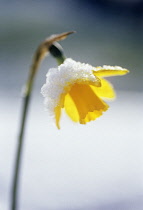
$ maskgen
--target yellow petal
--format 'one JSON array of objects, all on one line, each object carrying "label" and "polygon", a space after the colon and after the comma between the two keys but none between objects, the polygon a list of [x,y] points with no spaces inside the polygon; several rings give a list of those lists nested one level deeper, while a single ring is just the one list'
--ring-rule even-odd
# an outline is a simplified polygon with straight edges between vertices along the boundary
[{"label": "yellow petal", "polygon": [[102,112],[107,110],[108,109],[108,105],[97,96],[94,92],[89,85],[81,84],[77,84],[73,85],[69,93],[65,97],[64,106],[67,113],[72,120],[76,122],[78,121],[82,124],[84,124],[89,121],[94,120],[102,114]]},{"label": "yellow petal", "polygon": [[115,76],[119,76],[124,75],[130,72],[129,71],[129,70],[126,69],[118,66],[109,66],[105,65],[102,67],[96,67],[96,71],[93,70],[93,74],[97,76],[98,77],[104,77]]},{"label": "yellow petal", "polygon": [[61,112],[61,108],[62,107],[58,106],[56,107],[55,108],[55,113],[56,125],[58,129],[60,129],[59,120],[60,122]]},{"label": "yellow petal", "polygon": [[58,104],[55,108],[54,113],[55,111],[55,115],[56,125],[59,130],[60,128],[60,127],[59,123],[61,115],[61,108],[63,108],[64,104],[65,94],[61,94],[60,99]]},{"label": "yellow petal", "polygon": [[94,94],[97,94],[98,97],[102,97],[104,98],[111,99],[115,98],[115,93],[113,87],[107,80],[103,79],[101,79],[101,87],[92,86],[91,84],[91,86],[92,90],[96,93]]}]

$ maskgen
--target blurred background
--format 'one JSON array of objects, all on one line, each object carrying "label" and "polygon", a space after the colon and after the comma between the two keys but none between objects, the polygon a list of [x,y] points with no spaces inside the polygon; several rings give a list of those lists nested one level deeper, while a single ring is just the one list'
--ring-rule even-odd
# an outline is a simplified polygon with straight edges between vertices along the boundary
[{"label": "blurred background", "polygon": [[143,4],[142,0],[64,0],[11,0],[0,0],[0,95],[1,99],[0,106],[0,200],[0,209],[9,210],[10,193],[15,153],[22,106],[21,90],[27,78],[29,67],[31,63],[33,54],[39,43],[52,34],[60,33],[73,30],[78,31],[60,43],[64,49],[65,55],[79,61],[88,63],[94,66],[103,65],[118,65],[130,70],[130,74],[123,77],[108,78],[116,88],[117,98],[114,102],[110,102],[110,109],[99,119],[86,125],[73,124],[63,112],[61,123],[61,130],[57,130],[53,121],[44,110],[43,103],[43,98],[40,93],[41,86],[45,83],[45,76],[49,68],[57,65],[54,59],[50,56],[45,59],[40,68],[36,80],[33,95],[30,106],[28,121],[25,136],[24,150],[22,164],[20,192],[20,210],[89,210],[143,210],[143,204],[143,136],[142,132],[143,120],[143,114],[142,110],[143,100],[142,94],[143,88]]}]

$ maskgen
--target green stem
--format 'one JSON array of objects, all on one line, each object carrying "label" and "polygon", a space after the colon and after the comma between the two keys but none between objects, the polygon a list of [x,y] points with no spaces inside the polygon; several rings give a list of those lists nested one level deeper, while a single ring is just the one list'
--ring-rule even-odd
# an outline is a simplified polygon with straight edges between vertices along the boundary
[{"label": "green stem", "polygon": [[12,190],[12,205],[11,209],[13,210],[17,210],[18,209],[17,204],[18,206],[17,202],[18,196],[18,187],[19,183],[20,169],[22,154],[23,143],[24,143],[23,139],[25,127],[26,121],[28,110],[29,103],[31,95],[32,94],[30,94],[26,95],[23,99],[23,111],[22,111],[23,113],[21,123],[20,133],[19,135],[17,148],[16,155],[17,153],[16,157],[15,164],[14,174]]},{"label": "green stem", "polygon": [[[62,64],[65,59],[62,52],[54,45],[50,45],[45,51],[45,46],[42,45],[42,47],[40,46],[36,52],[33,64],[30,70],[30,74],[28,80],[26,84],[26,88],[23,100],[22,118],[21,120],[20,131],[18,139],[18,143],[17,147],[15,163],[14,169],[14,173],[12,185],[11,204],[11,210],[17,210],[18,208],[18,190],[19,186],[20,170],[22,155],[23,146],[24,142],[24,134],[27,116],[28,114],[28,109],[32,91],[34,81],[37,70],[41,61],[45,55],[46,51],[50,51],[50,52],[56,59],[58,64]],[[44,56],[43,54],[44,51]]]},{"label": "green stem", "polygon": [[23,97],[23,101],[22,116],[21,120],[20,131],[18,139],[18,143],[17,147],[16,156],[15,162],[14,171],[12,190],[12,195],[11,200],[12,198],[11,205],[11,210],[17,210],[18,208],[18,190],[19,182],[20,172],[20,168],[22,156],[22,152],[24,141],[25,140],[23,140],[27,116],[28,116],[28,109],[31,96],[32,89],[35,76],[36,72],[36,70],[38,67],[37,65],[35,69],[35,66],[33,65],[31,69],[28,81],[27,81],[25,93]]}]

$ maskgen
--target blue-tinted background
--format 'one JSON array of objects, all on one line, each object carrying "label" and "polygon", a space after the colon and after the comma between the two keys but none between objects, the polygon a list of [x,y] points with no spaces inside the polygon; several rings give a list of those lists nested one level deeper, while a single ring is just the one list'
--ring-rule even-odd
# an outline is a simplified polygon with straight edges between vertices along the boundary
[{"label": "blue-tinted background", "polygon": [[25,136],[25,140],[21,178],[20,199],[20,210],[42,210],[49,209],[51,210],[72,209],[123,210],[139,210],[143,208],[142,195],[143,197],[143,171],[142,138],[143,114],[142,110],[143,100],[142,94],[143,86],[142,82],[143,76],[143,5],[142,1],[136,0],[98,0],[94,1],[64,0],[57,0],[16,1],[0,0],[0,94],[1,98],[0,107],[1,112],[0,117],[0,201],[3,210],[8,210],[12,172],[22,104],[21,93],[21,89],[27,78],[29,67],[31,63],[33,54],[37,46],[49,35],[74,30],[78,32],[68,37],[66,40],[61,42],[67,57],[71,57],[78,61],[89,63],[94,66],[107,64],[110,65],[118,65],[129,69],[131,73],[123,77],[108,78],[116,88],[117,96],[116,101],[110,103],[110,110],[99,119],[85,126],[72,123],[64,114],[62,119],[60,132],[57,130],[52,120],[44,111],[43,104],[43,99],[40,93],[40,89],[45,81],[45,74],[50,67],[56,66],[56,62],[53,58],[49,57],[45,59],[40,68],[36,79],[33,97],[31,102],[27,129]]}]

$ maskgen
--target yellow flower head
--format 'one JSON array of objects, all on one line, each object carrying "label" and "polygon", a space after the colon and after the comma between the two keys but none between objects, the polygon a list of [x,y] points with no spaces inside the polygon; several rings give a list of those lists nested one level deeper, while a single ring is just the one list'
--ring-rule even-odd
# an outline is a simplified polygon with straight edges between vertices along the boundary
[{"label": "yellow flower head", "polygon": [[128,70],[117,66],[108,66],[104,65],[103,67],[94,67],[88,64],[80,63],[68,58],[61,65],[56,68],[52,68],[48,71],[47,76],[46,83],[42,86],[41,92],[45,99],[44,103],[47,110],[55,116],[56,124],[58,128],[60,128],[59,123],[61,115],[61,109],[64,108],[69,117],[75,122],[80,122],[81,124],[85,124],[90,121],[95,119],[102,115],[103,112],[107,110],[109,106],[104,102],[101,98],[111,99],[115,97],[115,93],[111,84],[106,80],[101,77],[123,75],[129,72]]}]

